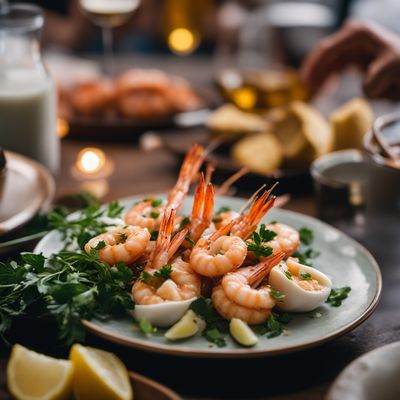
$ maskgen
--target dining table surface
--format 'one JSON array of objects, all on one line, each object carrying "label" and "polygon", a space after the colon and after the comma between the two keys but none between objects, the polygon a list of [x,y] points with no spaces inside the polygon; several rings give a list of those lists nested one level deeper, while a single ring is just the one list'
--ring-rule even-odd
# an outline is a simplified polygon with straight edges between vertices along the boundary
[{"label": "dining table surface", "polygon": [[[383,279],[382,295],[377,309],[366,321],[352,331],[320,346],[288,354],[245,359],[201,359],[171,356],[137,350],[112,343],[88,333],[85,344],[113,352],[122,359],[129,369],[147,376],[173,389],[185,399],[259,399],[315,400],[324,398],[336,377],[352,360],[373,349],[400,339],[400,277],[399,250],[394,243],[370,234],[358,234],[357,239],[368,248],[379,264]],[[134,195],[165,192],[174,185],[180,161],[165,147],[145,150],[137,140],[126,140],[122,142],[106,141],[86,141],[67,137],[62,139],[60,172],[56,178],[56,199],[84,190],[96,192],[103,202]],[[69,349],[59,343],[54,327],[39,320],[32,319],[16,323],[8,337],[11,343],[17,342],[53,356],[66,357]],[[160,61],[133,58],[128,62],[124,57],[118,65],[122,69],[128,65],[143,66],[156,65],[169,71],[210,84],[212,78],[203,59],[196,62],[186,59],[175,61],[169,60],[160,65]],[[84,148],[94,146],[102,149],[113,166],[111,176],[94,179],[76,174],[76,161],[79,152]],[[312,191],[293,196],[284,208],[317,217],[317,207]],[[10,398],[6,391],[6,365],[10,350],[9,346],[3,343],[0,347],[0,399]],[[180,130],[179,135],[186,141],[191,141],[191,131]],[[348,226],[342,223],[341,228],[349,234],[353,232],[350,220]],[[236,195],[247,196],[248,192],[243,188]],[[365,227],[365,233],[370,229],[380,230],[376,227]],[[167,134],[163,139],[169,141]],[[172,138],[176,140],[176,131]]]}]

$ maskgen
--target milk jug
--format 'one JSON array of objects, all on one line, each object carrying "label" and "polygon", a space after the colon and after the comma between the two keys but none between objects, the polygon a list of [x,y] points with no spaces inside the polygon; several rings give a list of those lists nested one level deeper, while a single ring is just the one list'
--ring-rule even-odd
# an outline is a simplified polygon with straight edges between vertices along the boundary
[{"label": "milk jug", "polygon": [[60,158],[59,151],[59,141],[56,131],[56,91],[55,86],[42,61],[40,49],[40,32],[44,21],[43,12],[39,7],[27,4],[8,4],[0,1],[0,147],[20,153],[38,161],[44,165],[54,174],[58,171]]}]

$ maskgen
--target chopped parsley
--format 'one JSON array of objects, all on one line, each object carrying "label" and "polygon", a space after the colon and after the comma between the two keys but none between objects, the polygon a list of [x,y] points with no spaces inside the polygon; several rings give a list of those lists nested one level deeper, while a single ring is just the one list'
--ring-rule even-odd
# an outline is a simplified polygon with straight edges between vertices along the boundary
[{"label": "chopped parsley", "polygon": [[301,243],[308,246],[309,245],[313,242],[314,236],[313,231],[308,228],[304,227],[303,227],[298,230],[299,234]]},{"label": "chopped parsley", "polygon": [[159,217],[160,213],[155,211],[151,211],[150,216],[152,219],[157,219]]},{"label": "chopped parsley", "polygon": [[231,208],[227,206],[222,206],[217,210],[216,215],[217,215],[222,213],[231,211]]},{"label": "chopped parsley", "polygon": [[104,240],[100,240],[102,241],[99,241],[95,247],[92,248],[95,250],[100,250],[106,247],[106,244]]},{"label": "chopped parsley", "polygon": [[285,275],[289,280],[293,280],[293,278],[292,274],[289,270],[285,270],[285,268],[283,271]]},{"label": "chopped parsley", "polygon": [[159,231],[157,230],[155,230],[151,232],[151,241],[156,241],[158,237]]},{"label": "chopped parsley", "polygon": [[180,229],[183,229],[186,225],[190,224],[191,221],[189,217],[185,216],[187,217],[184,217],[180,223]]},{"label": "chopped parsley", "polygon": [[301,272],[300,270],[299,277],[303,280],[312,280],[312,275],[309,273],[302,270]]},{"label": "chopped parsley", "polygon": [[186,235],[186,239],[185,237],[186,241],[187,241],[193,246],[195,246],[196,243],[191,239],[190,235]]},{"label": "chopped parsley", "polygon": [[278,336],[282,334],[284,330],[284,325],[290,322],[291,318],[290,314],[286,313],[280,314],[273,312],[266,321],[262,324],[251,327],[254,331],[254,332],[260,335],[267,335],[267,338],[273,338]]},{"label": "chopped parsley", "polygon": [[147,318],[143,318],[139,320],[139,324],[138,324],[141,331],[145,334],[149,334],[157,332],[157,328],[152,326],[152,325],[148,319]]},{"label": "chopped parsley", "polygon": [[154,272],[154,274],[149,273],[146,271],[142,271],[142,272],[138,278],[146,284],[147,284],[156,288],[160,286],[165,281],[169,278],[172,271],[172,266],[168,264],[166,264],[158,270]]},{"label": "chopped parsley", "polygon": [[279,291],[272,288],[271,288],[269,292],[271,296],[272,297],[280,302],[284,300],[286,296],[282,293]]},{"label": "chopped parsley", "polygon": [[155,208],[156,207],[158,207],[162,205],[163,201],[162,199],[156,199],[152,201],[151,206]]},{"label": "chopped parsley", "polygon": [[212,304],[212,300],[204,297],[200,297],[192,302],[190,308],[201,318],[206,322],[206,326],[203,332],[203,335],[209,342],[214,344],[218,347],[222,347],[226,346],[225,336],[229,331],[229,323],[225,320],[220,317],[216,312]]},{"label": "chopped parsley", "polygon": [[124,209],[125,208],[116,201],[112,201],[114,202],[109,203],[107,210],[107,216],[111,218],[116,218],[120,217],[121,214]]},{"label": "chopped parsley", "polygon": [[338,307],[341,306],[342,302],[347,298],[349,293],[350,293],[351,289],[350,287],[344,287],[340,288],[332,288],[328,298],[325,303],[327,303],[334,307]]},{"label": "chopped parsley", "polygon": [[119,243],[125,243],[128,238],[128,236],[123,232],[121,232],[118,234],[119,238]]},{"label": "chopped parsley", "polygon": [[251,241],[247,243],[247,249],[255,254],[257,258],[262,257],[266,257],[272,254],[273,250],[272,248],[264,244],[274,239],[277,235],[274,231],[266,229],[265,224],[261,224],[259,232],[253,232],[253,233],[250,239]]}]

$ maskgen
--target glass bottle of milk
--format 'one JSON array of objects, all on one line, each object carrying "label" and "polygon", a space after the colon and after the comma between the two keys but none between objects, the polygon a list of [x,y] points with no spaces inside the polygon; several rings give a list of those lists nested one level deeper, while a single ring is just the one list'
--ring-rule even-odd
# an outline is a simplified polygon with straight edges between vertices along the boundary
[{"label": "glass bottle of milk", "polygon": [[55,86],[42,61],[40,49],[40,32],[43,25],[44,19],[42,10],[38,7],[26,4],[8,4],[0,1],[0,147],[23,154],[42,163],[54,174],[58,171],[60,158],[59,149],[59,141],[56,130],[56,91]]}]

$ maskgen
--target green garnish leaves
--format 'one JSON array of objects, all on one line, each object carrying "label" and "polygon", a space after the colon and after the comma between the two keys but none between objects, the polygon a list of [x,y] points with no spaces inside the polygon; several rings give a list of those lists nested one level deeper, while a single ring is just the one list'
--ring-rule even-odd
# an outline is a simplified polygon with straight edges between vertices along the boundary
[{"label": "green garnish leaves", "polygon": [[218,347],[223,347],[226,345],[225,336],[229,331],[229,323],[218,315],[213,307],[211,299],[203,297],[200,297],[191,303],[190,308],[192,310],[201,318],[206,322],[206,327],[202,334],[209,342],[214,344]]},{"label": "green garnish leaves", "polygon": [[311,274],[302,270],[299,273],[299,277],[303,280],[311,280],[313,279]]},{"label": "green garnish leaves", "polygon": [[253,252],[257,257],[266,257],[272,254],[273,250],[272,248],[265,245],[262,243],[266,243],[272,240],[276,237],[276,233],[270,230],[266,229],[265,224],[261,224],[259,232],[253,232],[250,242],[247,242],[247,246],[248,250]]},{"label": "green garnish leaves", "polygon": [[138,324],[141,331],[145,334],[149,334],[157,332],[157,328],[152,326],[152,325],[148,319],[147,318],[143,318],[139,320],[139,324]]},{"label": "green garnish leaves", "polygon": [[124,232],[120,232],[121,233],[118,233],[119,241],[120,245],[122,243],[125,243],[128,238],[128,237]]},{"label": "green garnish leaves", "polygon": [[152,219],[156,219],[158,218],[160,214],[159,212],[151,211],[150,216]]},{"label": "green garnish leaves", "polygon": [[314,236],[313,231],[308,228],[304,227],[303,227],[298,230],[299,234],[301,243],[308,246],[309,245],[313,242]]},{"label": "green garnish leaves", "polygon": [[340,288],[332,288],[330,293],[326,302],[327,303],[334,307],[338,307],[341,306],[342,302],[347,298],[349,293],[350,293],[351,289],[350,287],[344,287]]},{"label": "green garnish leaves", "polygon": [[158,237],[159,231],[155,230],[156,231],[152,231],[151,234],[151,241],[156,241]]},{"label": "green garnish leaves", "polygon": [[155,274],[151,274],[146,271],[141,272],[139,279],[145,283],[146,284],[152,286],[156,288],[160,287],[163,282],[169,278],[172,271],[172,266],[168,264],[166,264],[158,270],[153,273]]},{"label": "green garnish leaves", "polygon": [[100,240],[102,241],[99,241],[95,247],[91,247],[95,250],[100,250],[106,247],[106,244],[104,240]]},{"label": "green garnish leaves", "polygon": [[193,241],[189,235],[186,235],[186,239],[185,237],[186,241],[187,241],[193,246],[195,246],[196,243]]},{"label": "green garnish leaves", "polygon": [[155,208],[161,206],[163,202],[163,200],[161,199],[156,199],[152,201],[151,206]]},{"label": "green garnish leaves", "polygon": [[293,278],[292,274],[289,270],[285,270],[285,268],[283,271],[285,275],[289,280],[293,280]]},{"label": "green garnish leaves", "polygon": [[215,214],[217,215],[222,213],[231,211],[231,208],[227,206],[221,206],[217,211]]},{"label": "green garnish leaves", "polygon": [[124,209],[125,208],[116,201],[114,201],[110,203],[109,204],[107,208],[107,216],[111,218],[116,218],[121,217],[121,214]]},{"label": "green garnish leaves", "polygon": [[190,224],[191,221],[189,217],[184,217],[180,223],[180,229],[183,229],[186,225]]},{"label": "green garnish leaves", "polygon": [[168,264],[164,265],[164,266],[154,273],[154,277],[159,278],[165,280],[169,279],[172,271],[172,266]]},{"label": "green garnish leaves", "polygon": [[46,259],[41,255],[22,253],[22,263],[11,262],[7,263],[0,263],[0,333],[3,337],[15,317],[26,314],[35,315],[49,314],[54,317],[59,329],[61,339],[67,344],[84,340],[85,331],[80,320],[96,317],[106,318],[111,315],[124,315],[126,311],[135,308],[130,293],[130,289],[133,273],[123,262],[111,267],[101,262],[91,254],[63,251]]},{"label": "green garnish leaves", "polygon": [[272,288],[271,288],[269,292],[271,296],[272,297],[278,301],[280,301],[280,302],[284,300],[286,296],[282,293],[279,291]]},{"label": "green garnish leaves", "polygon": [[292,318],[289,313],[278,313],[272,312],[266,322],[262,324],[251,327],[254,331],[254,332],[260,335],[267,335],[267,338],[273,338],[278,336],[282,334],[284,330],[284,326],[290,322]]}]

